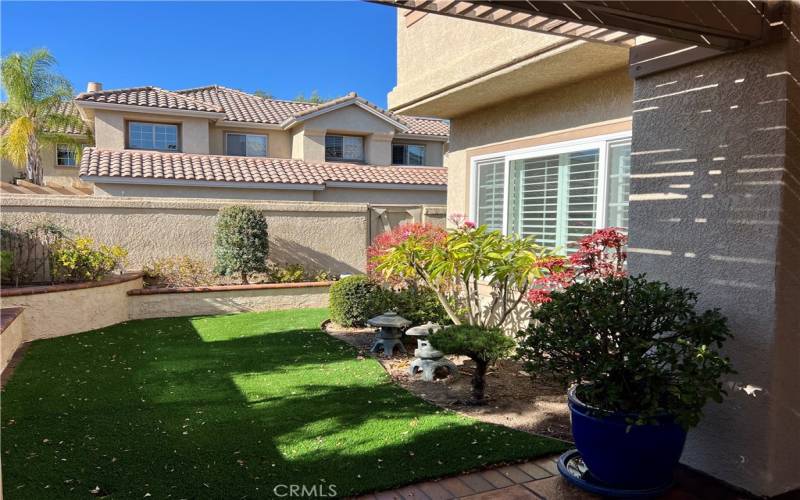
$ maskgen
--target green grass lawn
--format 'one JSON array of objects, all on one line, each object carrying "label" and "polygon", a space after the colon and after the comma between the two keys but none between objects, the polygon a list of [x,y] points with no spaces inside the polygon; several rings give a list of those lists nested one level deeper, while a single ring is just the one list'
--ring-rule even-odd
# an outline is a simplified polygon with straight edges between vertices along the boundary
[{"label": "green grass lawn", "polygon": [[430,405],[392,384],[381,366],[373,359],[358,360],[353,348],[322,333],[318,326],[328,313],[323,309],[310,309],[207,317],[191,317],[135,321],[95,331],[33,343],[2,394],[2,455],[3,485],[6,500],[75,497],[88,498],[95,487],[115,498],[253,498],[274,496],[273,489],[281,484],[334,485],[338,496],[373,491],[455,473],[495,463],[535,457],[566,449],[561,442],[475,421]]}]

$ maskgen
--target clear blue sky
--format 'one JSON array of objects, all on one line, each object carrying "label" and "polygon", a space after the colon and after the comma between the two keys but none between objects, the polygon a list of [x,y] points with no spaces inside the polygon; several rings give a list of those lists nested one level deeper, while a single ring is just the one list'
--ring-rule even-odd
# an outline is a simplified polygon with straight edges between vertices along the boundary
[{"label": "clear blue sky", "polygon": [[83,91],[89,80],[102,82],[105,88],[151,85],[172,89],[218,84],[248,91],[263,89],[278,98],[292,99],[301,92],[308,96],[315,88],[324,97],[333,97],[354,91],[381,106],[386,105],[386,95],[396,82],[395,10],[389,7],[361,2],[124,2],[10,2],[3,0],[0,9],[2,55],[42,47],[48,48],[58,60],[58,70],[73,83],[76,91]]}]

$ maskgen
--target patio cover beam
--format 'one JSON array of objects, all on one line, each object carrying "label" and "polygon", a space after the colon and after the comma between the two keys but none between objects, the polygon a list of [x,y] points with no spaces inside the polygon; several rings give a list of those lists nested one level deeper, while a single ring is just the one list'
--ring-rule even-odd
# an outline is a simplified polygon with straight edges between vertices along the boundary
[{"label": "patio cover beam", "polygon": [[535,0],[370,0],[376,2],[413,10],[455,17],[595,42],[634,47],[639,36],[724,52],[742,49],[766,41],[771,20],[780,19],[780,0],[747,0],[695,2],[682,0],[653,2],[643,1],[568,1],[564,2]]}]

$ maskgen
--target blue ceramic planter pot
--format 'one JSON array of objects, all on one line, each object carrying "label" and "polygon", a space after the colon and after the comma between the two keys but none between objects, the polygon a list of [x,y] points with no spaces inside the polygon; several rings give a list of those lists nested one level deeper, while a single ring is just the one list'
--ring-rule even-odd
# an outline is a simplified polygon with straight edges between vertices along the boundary
[{"label": "blue ceramic planter pot", "polygon": [[572,423],[572,431],[576,446],[586,466],[594,478],[607,485],[628,488],[656,488],[671,483],[673,471],[681,456],[687,433],[671,417],[665,416],[658,419],[658,425],[629,425],[625,419],[631,415],[614,414],[590,407],[577,400],[574,387],[569,390],[568,399]]}]

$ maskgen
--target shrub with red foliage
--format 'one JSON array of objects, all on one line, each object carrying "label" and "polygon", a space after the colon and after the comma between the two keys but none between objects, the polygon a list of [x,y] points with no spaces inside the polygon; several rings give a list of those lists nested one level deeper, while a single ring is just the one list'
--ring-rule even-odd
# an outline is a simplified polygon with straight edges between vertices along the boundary
[{"label": "shrub with red foliage", "polygon": [[627,244],[628,238],[619,228],[612,227],[600,229],[578,241],[578,250],[567,259],[560,257],[552,257],[540,263],[540,267],[546,269],[546,275],[534,282],[535,287],[528,292],[528,301],[533,304],[539,304],[551,301],[550,294],[554,291],[562,290],[579,280],[592,279],[600,279],[608,277],[621,277],[626,275],[625,266],[627,254],[622,248]]},{"label": "shrub with red foliage", "polygon": [[375,281],[384,283],[396,288],[404,288],[408,283],[408,277],[402,276],[392,276],[388,278],[381,273],[374,271],[377,265],[376,258],[412,236],[424,241],[432,246],[443,243],[448,234],[446,230],[428,223],[405,223],[397,226],[390,231],[382,233],[374,238],[372,243],[367,250],[367,274]]}]

